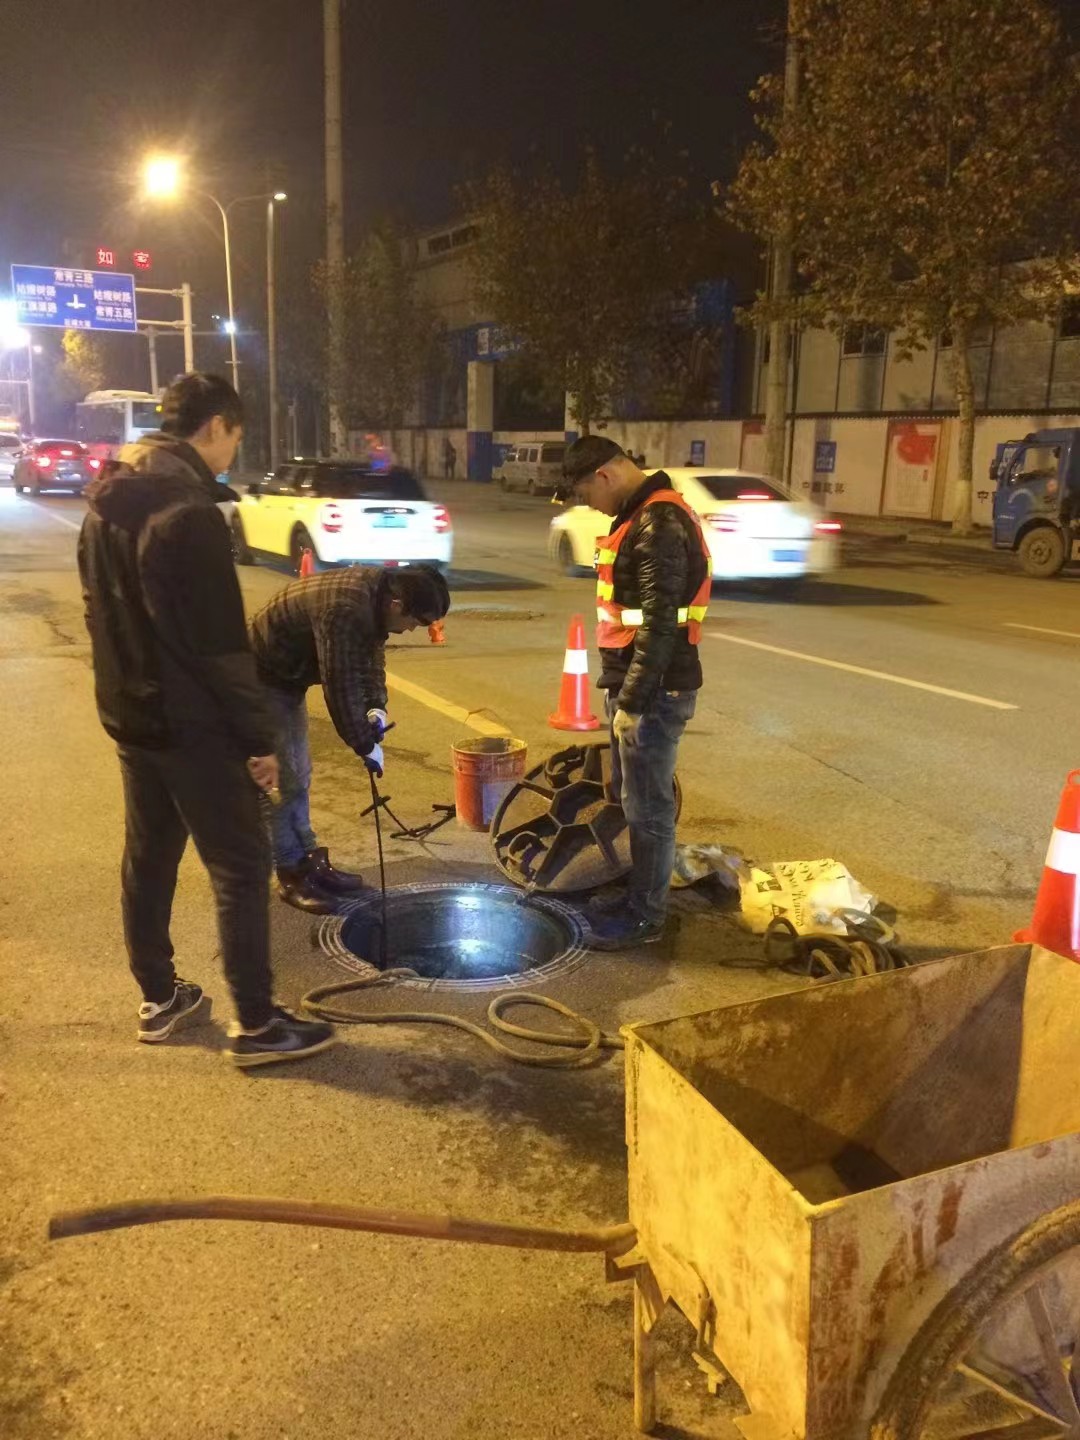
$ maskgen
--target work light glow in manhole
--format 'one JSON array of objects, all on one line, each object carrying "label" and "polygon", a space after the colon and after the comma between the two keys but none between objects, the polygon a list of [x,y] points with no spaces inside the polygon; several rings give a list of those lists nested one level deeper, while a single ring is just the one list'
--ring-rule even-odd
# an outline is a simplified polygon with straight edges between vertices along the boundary
[{"label": "work light glow in manhole", "polygon": [[[549,896],[529,895],[515,887],[484,884],[417,884],[387,890],[386,968],[411,968],[418,977],[401,983],[431,989],[499,989],[526,986],[575,969],[585,959],[584,927],[577,913]],[[380,969],[381,894],[374,890],[338,915],[325,919],[319,930],[319,944],[329,958],[361,976],[376,976]]]}]

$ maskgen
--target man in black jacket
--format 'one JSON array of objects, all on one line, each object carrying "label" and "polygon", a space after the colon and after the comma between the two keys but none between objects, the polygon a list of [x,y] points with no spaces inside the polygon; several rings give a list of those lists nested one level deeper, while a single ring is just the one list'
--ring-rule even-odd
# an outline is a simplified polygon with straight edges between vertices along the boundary
[{"label": "man in black jacket", "polygon": [[702,676],[697,644],[711,585],[709,552],[698,520],[661,470],[648,477],[610,438],[594,436],[580,438],[566,450],[563,486],[575,499],[613,518],[610,535],[598,540],[598,638],[602,668],[599,684],[607,693],[607,710],[611,723],[612,793],[621,800],[629,824],[632,864],[627,894],[610,913],[595,913],[591,921],[595,948],[616,949],[659,939],[666,916],[675,848],[674,772],[679,739],[693,714]]},{"label": "man in black jacket", "polygon": [[211,375],[188,374],[167,389],[161,404],[161,431],[127,445],[88,490],[90,508],[80,533],[78,560],[93,658],[97,704],[103,726],[117,744],[124,790],[126,839],[122,870],[122,914],[130,965],[145,999],[139,1010],[138,1040],[162,1042],[182,1023],[209,1013],[201,986],[177,977],[168,927],[179,864],[190,834],[214,886],[223,963],[238,1013],[228,1053],[242,1067],[307,1056],[333,1043],[332,1027],[300,1020],[272,1002],[268,908],[269,853],[258,791],[277,787],[273,721],[255,673],[226,526],[217,503],[236,496],[215,478],[232,463],[242,431],[240,398],[225,380]]},{"label": "man in black jacket", "polygon": [[279,897],[292,906],[313,913],[333,913],[341,901],[363,889],[362,877],[335,869],[312,829],[309,805],[311,768],[305,691],[320,683],[330,717],[340,737],[378,777],[383,773],[382,737],[388,723],[384,649],[389,633],[403,633],[441,620],[450,608],[446,581],[434,567],[420,566],[389,572],[377,567],[348,566],[297,580],[280,591],[251,621],[251,638],[258,676],[265,685],[275,723],[281,799],[273,815],[272,838]]}]

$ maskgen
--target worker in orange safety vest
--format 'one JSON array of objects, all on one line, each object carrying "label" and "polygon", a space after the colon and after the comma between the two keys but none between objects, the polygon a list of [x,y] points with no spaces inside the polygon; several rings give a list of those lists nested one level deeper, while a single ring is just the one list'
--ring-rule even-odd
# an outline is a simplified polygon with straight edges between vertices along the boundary
[{"label": "worker in orange safety vest", "polygon": [[699,520],[662,470],[647,476],[615,442],[600,435],[577,439],[565,452],[563,494],[614,519],[609,534],[597,538],[597,638],[601,659],[600,687],[604,689],[611,728],[611,794],[621,802],[629,826],[632,866],[626,894],[589,908],[593,948],[619,950],[659,939],[664,926],[675,851],[674,773],[679,739],[692,716],[703,675],[697,650],[711,590],[711,559]]}]

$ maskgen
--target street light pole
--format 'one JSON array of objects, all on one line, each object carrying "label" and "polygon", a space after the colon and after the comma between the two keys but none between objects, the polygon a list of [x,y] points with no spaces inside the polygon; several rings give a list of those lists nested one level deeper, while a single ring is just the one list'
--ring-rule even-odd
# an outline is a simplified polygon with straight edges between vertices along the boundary
[{"label": "street light pole", "polygon": [[156,332],[153,328],[145,331],[148,342],[150,377],[150,392],[156,397],[159,392],[159,385],[156,343]]},{"label": "street light pole", "polygon": [[227,209],[217,198],[205,191],[197,191],[199,195],[208,200],[216,206],[222,218],[227,289],[228,318],[229,322],[230,360],[231,379],[233,387],[239,393],[237,349],[236,344],[236,330],[234,308],[229,223]]},{"label": "street light pole", "polygon": [[268,357],[270,462],[270,470],[274,469],[278,463],[279,451],[278,381],[277,370],[276,335],[275,256],[275,197],[271,196],[267,202],[267,335]]},{"label": "street light pole", "polygon": [[[790,318],[782,316],[771,319],[768,329],[770,349],[766,385],[765,424],[765,474],[782,481],[787,479],[785,458],[792,356],[789,351],[793,328]],[[768,291],[770,299],[779,306],[785,306],[791,297],[794,242],[794,223],[790,211],[786,209],[780,214],[772,239]],[[790,118],[798,102],[800,75],[799,44],[802,20],[801,0],[788,0],[783,106],[784,117]],[[790,407],[794,427],[798,401],[796,395]]]},{"label": "street light pole", "polygon": [[183,341],[184,345],[184,367],[185,373],[191,373],[195,370],[193,336],[192,293],[190,282],[182,282],[180,295],[182,308]]},{"label": "street light pole", "polygon": [[31,339],[27,345],[28,369],[28,410],[31,432],[36,435],[36,413],[34,389],[34,372],[33,357],[35,348]]},{"label": "street light pole", "polygon": [[329,393],[330,449],[333,456],[343,456],[347,448],[347,431],[343,400],[345,375],[344,246],[341,65],[341,0],[324,0],[325,180],[326,193],[327,301],[329,340]]}]

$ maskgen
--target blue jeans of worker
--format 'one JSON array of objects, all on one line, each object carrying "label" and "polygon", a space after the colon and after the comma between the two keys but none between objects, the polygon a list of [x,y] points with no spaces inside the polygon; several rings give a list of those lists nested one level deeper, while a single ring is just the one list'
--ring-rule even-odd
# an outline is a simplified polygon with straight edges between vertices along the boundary
[{"label": "blue jeans of worker", "polygon": [[309,796],[312,769],[309,746],[306,696],[268,687],[268,692],[277,730],[276,752],[279,764],[281,801],[271,808],[271,836],[275,868],[292,868],[300,864],[318,843],[310,821]]},{"label": "blue jeans of worker", "polygon": [[[658,925],[666,918],[669,888],[675,857],[675,819],[674,780],[678,743],[696,707],[696,691],[659,691],[642,715],[633,735],[619,742],[611,732],[611,791],[621,802],[629,827],[632,867],[628,885],[628,903],[636,918]],[[614,720],[616,692],[609,692],[606,705],[609,722]]]}]

